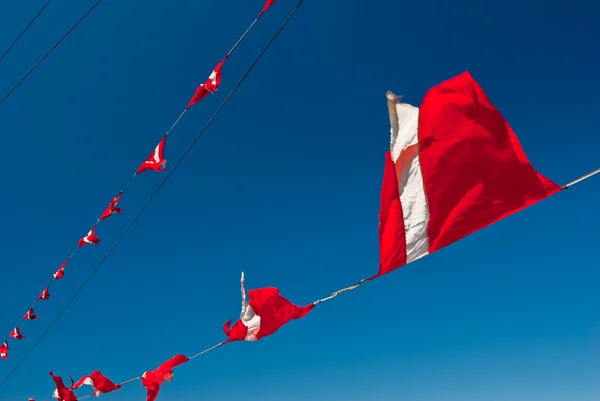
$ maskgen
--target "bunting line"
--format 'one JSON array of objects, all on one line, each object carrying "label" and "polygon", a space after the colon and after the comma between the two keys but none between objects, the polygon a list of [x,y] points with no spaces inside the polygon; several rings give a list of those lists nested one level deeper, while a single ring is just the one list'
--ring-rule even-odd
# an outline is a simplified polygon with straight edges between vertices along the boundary
[{"label": "bunting line", "polygon": [[[0,383],[0,387],[4,385],[23,363],[52,328],[77,297],[103,264],[150,203],[162,188],[176,170],[208,128],[220,113],[223,108],[245,80],[279,35],[302,4],[304,0],[300,0],[269,41],[224,100],[190,144],[161,182],[111,246],[71,298],[33,345],[6,377]],[[208,351],[204,351],[194,356],[199,356]],[[212,348],[215,349],[224,344],[220,344]]]},{"label": "bunting line", "polygon": [[48,0],[45,4],[38,12],[33,18],[12,43],[0,57],[0,62],[3,60],[12,49],[19,41],[23,35],[27,32],[32,25],[43,12],[49,5],[52,1],[53,0]]},{"label": "bunting line", "polygon": [[[218,72],[212,71],[215,75],[213,80],[210,76],[207,81],[199,86],[194,96],[190,102],[164,135],[163,139],[148,158],[132,176],[122,188],[101,216],[96,221],[87,235],[81,239],[77,247],[63,263],[45,288],[44,293],[45,297],[36,299],[28,311],[18,322],[10,336],[18,340],[25,338],[19,331],[19,325],[25,320],[36,319],[33,307],[34,308],[39,300],[49,298],[49,291],[53,283],[64,276],[64,269],[81,247],[86,244],[98,244],[101,240],[94,235],[99,222],[113,214],[121,214],[122,210],[117,205],[121,197],[125,191],[133,181],[137,175],[149,169],[155,170],[159,172],[165,169],[167,160],[164,157],[164,148],[166,144],[166,139],[182,118],[186,112],[192,105],[201,100],[209,93],[214,93],[218,88],[220,81],[220,67]],[[259,15],[254,20],[239,38],[227,54],[225,58],[220,65],[229,57],[256,23],[260,17],[274,2],[267,3]],[[102,0],[98,0],[77,23],[71,29],[63,38],[64,39],[86,15],[90,13],[97,4]],[[202,88],[208,88],[203,93]],[[51,51],[42,58],[43,60]],[[202,93],[198,96],[199,91]],[[56,47],[60,41],[54,46]]]}]

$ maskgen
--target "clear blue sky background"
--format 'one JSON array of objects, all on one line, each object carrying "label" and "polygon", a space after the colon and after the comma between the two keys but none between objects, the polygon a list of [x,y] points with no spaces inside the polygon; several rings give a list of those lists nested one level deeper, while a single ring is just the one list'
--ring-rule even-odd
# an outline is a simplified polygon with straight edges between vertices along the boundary
[{"label": "clear blue sky background", "polygon": [[[377,223],[383,156],[390,143],[385,91],[390,89],[417,105],[428,87],[468,69],[513,126],[534,166],[561,185],[600,166],[598,155],[599,7],[592,2],[503,1],[417,2],[383,0],[345,2],[308,0],[215,122],[77,300],[16,374],[0,390],[0,400],[50,399],[54,387],[47,371],[77,377],[97,369],[117,381],[133,378],[179,352],[193,354],[224,339],[222,323],[239,315],[239,273],[246,271],[248,288],[276,285],[293,303],[306,304],[378,271]],[[159,400],[240,400],[583,401],[600,399],[600,274],[597,256],[600,180],[596,178],[473,235],[440,252],[316,308],[313,313],[260,342],[231,344],[179,368],[172,383],[164,385]],[[263,0],[191,1],[104,1],[0,108],[3,171],[0,226],[1,259],[0,328],[6,336],[111,199],[150,152],[193,94],[263,5]],[[0,377],[4,377],[64,305],[163,177],[149,171],[135,180],[121,200],[125,215],[109,218],[97,231],[103,243],[78,253],[51,292],[51,298],[35,310],[43,319],[21,325],[26,341],[11,342],[10,359],[0,364]],[[293,0],[278,0],[225,65],[221,91],[191,109],[166,144],[171,167],[293,7]],[[55,1],[0,66],[0,87],[3,94],[94,1]],[[0,50],[6,47],[46,0],[3,2],[0,8]],[[126,401],[146,399],[139,381],[101,399]]]}]

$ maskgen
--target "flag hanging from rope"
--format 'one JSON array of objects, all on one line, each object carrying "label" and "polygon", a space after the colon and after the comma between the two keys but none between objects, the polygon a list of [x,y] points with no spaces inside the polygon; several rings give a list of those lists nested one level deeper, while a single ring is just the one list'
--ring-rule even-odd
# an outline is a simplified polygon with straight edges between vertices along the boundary
[{"label": "flag hanging from rope", "polygon": [[73,390],[80,388],[83,385],[90,385],[94,390],[94,395],[99,396],[103,393],[108,393],[117,390],[121,388],[121,384],[116,384],[106,377],[99,371],[95,370],[96,371],[92,371],[91,375],[81,377],[78,381],[73,384],[71,388]]},{"label": "flag hanging from rope", "polygon": [[155,371],[146,371],[142,376],[142,384],[147,390],[147,401],[154,401],[158,395],[163,381],[170,382],[174,374],[172,369],[190,360],[184,354],[177,354],[172,358],[163,363]]},{"label": "flag hanging from rope", "polygon": [[220,84],[222,75],[221,70],[225,61],[227,60],[227,55],[214,69],[206,81],[198,87],[196,91],[186,107],[187,110],[196,103],[205,98],[209,94],[213,94],[217,91]]},{"label": "flag hanging from rope", "polygon": [[241,282],[242,308],[239,320],[231,327],[231,321],[226,322],[223,329],[228,338],[227,342],[244,340],[249,341],[255,341],[273,334],[277,331],[284,325],[293,319],[299,319],[305,316],[314,308],[314,304],[302,307],[293,304],[285,298],[279,295],[280,291],[276,288],[272,287],[257,289],[248,291],[249,301],[246,301],[246,296],[244,286],[245,280],[243,272]]},{"label": "flag hanging from rope", "polygon": [[556,193],[562,188],[535,170],[528,160],[513,130],[490,101],[482,88],[469,73],[465,72],[434,87],[427,92],[419,108],[403,102],[391,92],[387,93],[391,130],[390,150],[386,155],[381,197],[379,234],[380,238],[380,267],[378,277],[449,245],[485,227]]}]

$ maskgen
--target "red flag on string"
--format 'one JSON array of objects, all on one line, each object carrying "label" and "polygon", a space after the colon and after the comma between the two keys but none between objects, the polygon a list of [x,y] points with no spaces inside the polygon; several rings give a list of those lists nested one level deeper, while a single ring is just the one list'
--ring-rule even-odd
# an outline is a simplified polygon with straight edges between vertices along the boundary
[{"label": "red flag on string", "polygon": [[389,272],[449,245],[491,224],[556,193],[563,189],[536,171],[527,158],[515,133],[500,113],[492,104],[484,91],[469,73],[465,72],[434,87],[426,93],[420,108],[401,102],[397,96],[388,91],[388,105],[391,127],[391,148],[387,154],[382,188],[379,231],[380,243],[380,267],[378,276]]},{"label": "red flag on string", "polygon": [[93,227],[88,233],[88,234],[79,240],[78,247],[80,248],[88,244],[92,245],[93,244],[98,244],[101,240],[95,234],[95,227]]},{"label": "red flag on string", "polygon": [[187,109],[199,101],[205,98],[209,93],[212,94],[217,91],[219,86],[221,82],[221,70],[223,65],[227,58],[227,55],[214,69],[207,80],[197,88],[197,89],[186,108]]},{"label": "red flag on string", "polygon": [[121,384],[116,384],[106,377],[102,375],[101,371],[92,371],[91,375],[81,377],[72,387],[73,390],[80,388],[83,385],[90,385],[94,389],[94,393],[98,396],[103,393],[108,393],[117,390],[121,388]]},{"label": "red flag on string", "polygon": [[22,334],[19,329],[18,326],[16,326],[11,333],[10,336],[11,337],[17,340],[20,340],[26,338],[26,336],[22,335]]},{"label": "red flag on string", "polygon": [[166,167],[167,161],[164,156],[164,150],[166,142],[166,135],[165,135],[147,159],[141,165],[135,174],[139,174],[145,171],[149,170],[153,170],[159,172],[163,171]]},{"label": "red flag on string", "polygon": [[285,298],[280,296],[280,292],[277,288],[271,287],[252,290],[248,290],[249,301],[246,301],[244,286],[244,276],[242,272],[241,288],[242,296],[242,312],[238,321],[231,328],[231,321],[226,322],[223,329],[228,338],[228,342],[243,340],[250,341],[255,341],[267,336],[274,334],[280,328],[291,320],[301,318],[305,316],[314,308],[314,304],[303,306],[298,306],[293,304]]},{"label": "red flag on string", "polygon": [[59,268],[56,273],[53,274],[53,277],[57,280],[58,280],[64,277],[64,270],[69,260],[66,260]]},{"label": "red flag on string", "polygon": [[[55,382],[56,388],[53,394],[53,397],[60,401],[77,401],[77,398],[71,389],[65,386],[61,377],[54,375],[52,371],[50,371],[49,374]],[[72,384],[74,384],[72,380]]]},{"label": "red flag on string", "polygon": [[8,353],[9,349],[8,342],[5,340],[1,346],[0,344],[0,357],[3,359],[7,359],[8,357]]},{"label": "red flag on string", "polygon": [[99,220],[103,220],[115,214],[122,214],[122,210],[119,206],[118,208],[117,205],[119,200],[122,195],[122,191],[119,195],[112,199],[109,205],[102,214],[99,219]]},{"label": "red flag on string", "polygon": [[275,0],[266,0],[266,3],[263,8],[259,14],[257,18],[259,18],[277,1]]},{"label": "red flag on string", "polygon": [[31,307],[25,315],[24,315],[23,319],[28,320],[34,320],[39,319],[39,316],[35,315],[33,307],[32,309]]},{"label": "red flag on string", "polygon": [[43,291],[38,298],[38,300],[46,300],[50,298],[49,289],[49,287],[46,287]]},{"label": "red flag on string", "polygon": [[163,381],[170,382],[174,374],[172,369],[190,360],[184,354],[177,354],[172,358],[163,363],[155,371],[146,371],[142,376],[142,384],[147,390],[147,401],[154,401],[158,395]]}]

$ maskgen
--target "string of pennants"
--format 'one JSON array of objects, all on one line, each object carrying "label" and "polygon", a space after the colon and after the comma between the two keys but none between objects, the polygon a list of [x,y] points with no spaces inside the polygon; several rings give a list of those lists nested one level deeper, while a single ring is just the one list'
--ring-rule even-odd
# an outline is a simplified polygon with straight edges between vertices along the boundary
[{"label": "string of pennants", "polygon": [[[172,381],[175,368],[231,342],[240,341],[257,341],[272,335],[291,321],[304,318],[319,304],[437,251],[493,223],[560,192],[600,172],[596,170],[561,187],[541,174],[531,165],[514,131],[491,102],[481,86],[467,71],[432,87],[427,91],[419,107],[404,102],[390,91],[386,95],[391,128],[390,149],[385,155],[379,214],[379,271],[374,275],[304,306],[300,306],[283,297],[277,287],[260,288],[246,291],[244,272],[241,279],[242,310],[236,323],[228,321],[222,326],[226,339],[209,348],[190,356],[179,353],[158,366],[124,382],[116,383],[96,369],[76,381],[72,378],[68,387],[61,377],[49,372],[56,388],[53,396],[60,401],[74,401],[119,390],[122,386],[141,380],[149,401],[156,401],[163,383]],[[166,167],[164,152],[166,137],[188,108],[217,89],[220,82],[220,69],[236,44],[205,82],[199,87],[189,104],[152,153],[142,164],[125,188],[137,174],[148,170],[163,171]],[[77,250],[88,244],[97,244],[101,241],[95,234],[96,225],[109,216],[123,213],[118,205],[123,189],[110,203],[89,233],[80,239]],[[74,392],[86,385],[92,386],[93,393],[78,398]],[[75,251],[53,276],[53,281],[63,277],[65,267]],[[240,39],[244,36],[275,0],[268,0],[260,14]],[[32,306],[22,320],[37,318]],[[24,338],[17,326],[10,337],[17,339]],[[4,359],[9,354],[6,340],[0,351]],[[48,286],[37,299],[44,300],[49,298]]]},{"label": "string of pennants", "polygon": [[[96,230],[100,222],[113,215],[122,214],[123,210],[118,205],[123,194],[137,175],[150,170],[160,172],[166,169],[167,160],[165,156],[166,139],[179,122],[187,110],[210,94],[214,94],[218,90],[222,77],[221,70],[225,62],[264,13],[274,4],[277,0],[267,0],[262,10],[221,61],[216,66],[206,81],[198,86],[192,97],[183,111],[167,131],[159,143],[126,184],[110,202],[106,208],[86,235],[80,238],[75,249],[52,276],[52,278],[31,306],[10,332],[9,337],[15,340],[24,340],[27,336],[21,332],[20,326],[24,320],[36,320],[40,318],[36,313],[34,309],[39,301],[44,301],[50,299],[50,289],[53,284],[64,277],[67,265],[78,251],[87,245],[97,245],[102,241],[96,234]],[[4,340],[0,347],[0,358],[4,360],[9,358],[9,340]]]}]

